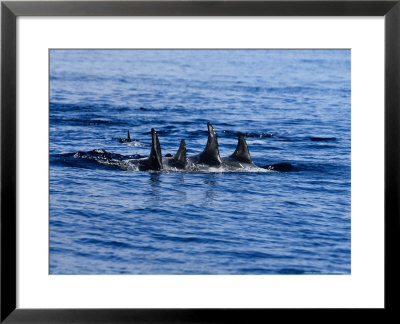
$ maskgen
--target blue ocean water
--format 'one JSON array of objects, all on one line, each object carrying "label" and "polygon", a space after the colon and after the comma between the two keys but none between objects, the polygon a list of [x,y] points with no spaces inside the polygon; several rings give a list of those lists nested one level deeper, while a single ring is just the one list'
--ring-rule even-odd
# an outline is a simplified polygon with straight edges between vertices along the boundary
[{"label": "blue ocean water", "polygon": [[[50,50],[50,274],[233,274],[350,274],[351,270],[351,140],[351,113],[350,50]],[[235,150],[238,132],[244,134],[254,163],[258,165],[289,163],[295,168],[289,172],[176,172],[128,171],[86,159],[77,153],[99,149],[124,156],[149,155],[151,141],[150,128],[156,128],[163,153],[175,154],[181,138],[186,139],[188,155],[201,153],[207,141],[207,122],[211,122],[217,132],[221,156],[229,156]],[[117,138],[125,138],[129,129],[132,142],[121,142]]]}]

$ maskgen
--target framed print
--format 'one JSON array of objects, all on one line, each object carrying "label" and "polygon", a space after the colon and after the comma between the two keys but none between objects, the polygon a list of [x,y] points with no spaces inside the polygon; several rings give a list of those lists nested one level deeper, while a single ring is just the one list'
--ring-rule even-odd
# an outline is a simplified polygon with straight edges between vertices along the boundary
[{"label": "framed print", "polygon": [[396,309],[393,293],[399,285],[393,259],[399,250],[398,199],[399,20],[400,8],[398,1],[254,1],[218,1],[34,2],[2,1],[2,65],[1,144],[2,169],[1,256],[1,320],[7,322],[232,322],[240,315],[250,318],[271,312],[300,309],[377,309],[381,315]]}]

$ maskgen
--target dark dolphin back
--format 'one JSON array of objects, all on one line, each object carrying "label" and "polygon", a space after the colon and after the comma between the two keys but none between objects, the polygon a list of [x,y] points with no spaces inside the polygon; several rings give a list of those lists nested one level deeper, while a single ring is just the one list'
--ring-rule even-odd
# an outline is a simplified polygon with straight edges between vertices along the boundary
[{"label": "dark dolphin back", "polygon": [[178,161],[180,163],[184,165],[186,165],[187,158],[186,155],[186,144],[184,139],[182,139],[180,143],[180,145],[178,150],[174,157],[174,159]]},{"label": "dark dolphin back", "polygon": [[240,134],[238,137],[238,143],[235,152],[230,156],[240,162],[247,163],[253,163],[249,152],[247,144],[243,136],[243,135]]},{"label": "dark dolphin back", "polygon": [[152,146],[149,158],[148,157],[149,168],[152,170],[159,170],[163,168],[161,150],[161,148],[160,143],[156,132],[152,127],[151,131],[152,137]]},{"label": "dark dolphin back", "polygon": [[222,162],[219,153],[217,136],[215,131],[211,124],[209,123],[207,124],[208,128],[208,139],[206,147],[203,152],[199,155],[199,161],[200,163],[204,163],[210,165],[220,165]]}]

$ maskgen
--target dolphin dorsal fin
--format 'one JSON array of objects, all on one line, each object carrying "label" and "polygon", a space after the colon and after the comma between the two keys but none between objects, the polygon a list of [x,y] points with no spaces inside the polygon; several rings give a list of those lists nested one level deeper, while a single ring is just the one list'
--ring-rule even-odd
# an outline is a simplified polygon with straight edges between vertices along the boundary
[{"label": "dolphin dorsal fin", "polygon": [[184,165],[185,165],[187,160],[186,157],[186,144],[184,139],[182,139],[180,143],[179,149],[178,150],[174,157],[174,159],[178,161]]},{"label": "dolphin dorsal fin", "polygon": [[200,162],[205,163],[211,165],[219,165],[222,163],[219,152],[218,146],[218,142],[216,133],[212,125],[208,122],[207,124],[208,128],[208,139],[205,150],[200,154]]},{"label": "dolphin dorsal fin", "polygon": [[151,130],[152,138],[152,146],[149,158],[148,159],[152,170],[159,170],[163,168],[161,150],[161,148],[160,143],[156,132],[153,127]]},{"label": "dolphin dorsal fin", "polygon": [[127,132],[127,140],[130,141],[131,140],[130,135],[129,129]]},{"label": "dolphin dorsal fin", "polygon": [[248,147],[243,135],[239,133],[238,138],[238,143],[235,152],[230,156],[240,162],[247,163],[253,163],[249,152]]}]

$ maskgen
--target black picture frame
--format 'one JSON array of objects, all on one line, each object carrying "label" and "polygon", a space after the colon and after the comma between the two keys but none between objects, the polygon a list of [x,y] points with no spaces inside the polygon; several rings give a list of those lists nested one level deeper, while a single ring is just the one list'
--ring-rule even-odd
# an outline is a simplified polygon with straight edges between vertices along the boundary
[{"label": "black picture frame", "polygon": [[[400,254],[400,220],[399,215],[400,203],[399,186],[400,176],[399,169],[400,143],[399,139],[400,119],[400,0],[390,1],[320,1],[278,1],[274,0],[246,1],[183,1],[16,1],[2,1],[1,6],[1,242],[1,305],[0,321],[6,323],[161,323],[236,322],[244,318],[244,322],[257,322],[266,320],[272,316],[282,316],[278,321],[285,320],[287,309],[121,309],[22,309],[16,308],[16,195],[17,188],[16,176],[16,138],[17,134],[16,115],[16,18],[20,16],[384,16],[385,22],[385,175],[385,309],[374,309],[378,317],[384,322],[382,316],[393,315],[399,306],[396,297],[399,286],[399,274],[396,265],[396,260]],[[309,319],[311,309],[303,310],[296,309],[292,312]],[[326,311],[333,315],[332,309]],[[346,314],[352,311],[359,310],[346,310]],[[368,318],[373,314],[368,312]]]}]

